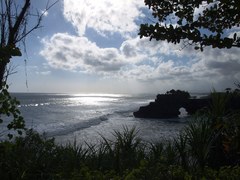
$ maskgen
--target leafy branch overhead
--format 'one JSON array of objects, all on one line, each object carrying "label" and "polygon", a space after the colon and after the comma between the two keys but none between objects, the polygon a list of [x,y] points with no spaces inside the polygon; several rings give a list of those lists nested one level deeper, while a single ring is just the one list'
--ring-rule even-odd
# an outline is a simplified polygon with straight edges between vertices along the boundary
[{"label": "leafy branch overhead", "polygon": [[240,47],[240,35],[239,31],[240,21],[240,0],[206,0],[208,1],[192,0],[145,0],[145,4],[148,6],[152,13],[154,20],[148,23],[141,25],[139,34],[141,38],[146,37],[157,40],[165,40],[172,43],[177,44],[183,39],[184,45],[195,45],[195,49],[203,51],[203,48],[207,46],[212,46],[212,48],[225,48]]}]

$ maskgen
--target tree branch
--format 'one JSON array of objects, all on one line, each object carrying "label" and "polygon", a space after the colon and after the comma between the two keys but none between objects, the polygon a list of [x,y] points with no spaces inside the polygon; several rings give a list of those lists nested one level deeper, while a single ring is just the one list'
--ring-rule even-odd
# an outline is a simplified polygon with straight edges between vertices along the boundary
[{"label": "tree branch", "polygon": [[17,34],[17,30],[18,31],[20,26],[24,20],[24,17],[26,13],[30,6],[30,0],[25,0],[25,3],[18,17],[17,18],[15,23],[12,29],[12,32],[10,32],[8,41],[8,45],[14,44],[16,43],[15,38]]},{"label": "tree branch", "polygon": [[38,13],[37,17],[38,15],[38,19],[36,25],[29,30],[20,37],[17,41],[18,42],[22,40],[33,31],[41,27],[40,26],[40,25],[43,17],[45,13],[57,3],[60,1],[58,0],[56,0],[56,1],[49,6],[48,7],[49,2],[50,1],[48,1],[46,9],[39,15]]}]

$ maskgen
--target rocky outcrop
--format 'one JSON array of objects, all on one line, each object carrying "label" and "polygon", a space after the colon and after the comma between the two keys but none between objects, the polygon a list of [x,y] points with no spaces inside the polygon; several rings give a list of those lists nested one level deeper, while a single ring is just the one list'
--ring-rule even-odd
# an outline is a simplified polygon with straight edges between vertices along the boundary
[{"label": "rocky outcrop", "polygon": [[[191,98],[189,93],[184,91],[176,90],[178,91],[172,90],[170,91],[169,91],[165,94],[159,94],[155,100],[155,101],[146,106],[140,107],[139,110],[133,113],[135,117],[146,118],[177,118],[180,114],[179,110],[181,107],[185,108],[189,115],[191,115],[195,113],[199,110],[203,108],[209,108],[212,103],[212,99],[210,96],[208,97],[203,98],[199,99],[195,99]],[[229,109],[240,109],[240,96],[236,97],[230,97],[226,107]]]},{"label": "rocky outcrop", "polygon": [[204,108],[209,108],[209,107],[211,103],[211,99],[209,98],[204,98],[200,99],[188,99],[187,103],[182,106],[185,108],[189,115],[193,115],[195,113],[199,110],[203,109]]},{"label": "rocky outcrop", "polygon": [[179,113],[180,115],[179,109],[188,103],[189,98],[190,96],[188,92],[177,90],[178,91],[172,90],[170,91],[169,91],[165,94],[158,94],[155,100],[155,102],[151,102],[148,106],[140,107],[140,109],[136,112],[134,112],[134,116],[136,117],[147,118],[173,118],[178,117]]}]

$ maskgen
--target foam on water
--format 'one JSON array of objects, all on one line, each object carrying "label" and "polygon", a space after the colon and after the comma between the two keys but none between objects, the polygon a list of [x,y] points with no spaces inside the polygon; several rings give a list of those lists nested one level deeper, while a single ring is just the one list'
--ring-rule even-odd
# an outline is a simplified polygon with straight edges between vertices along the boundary
[{"label": "foam on water", "polygon": [[56,123],[44,125],[45,124],[41,124],[38,126],[32,128],[38,131],[38,132],[43,133],[48,137],[61,136],[67,135],[79,130],[86,129],[92,126],[96,126],[100,124],[101,122],[106,121],[108,120],[107,116],[103,115],[103,116],[83,121],[76,123]]}]

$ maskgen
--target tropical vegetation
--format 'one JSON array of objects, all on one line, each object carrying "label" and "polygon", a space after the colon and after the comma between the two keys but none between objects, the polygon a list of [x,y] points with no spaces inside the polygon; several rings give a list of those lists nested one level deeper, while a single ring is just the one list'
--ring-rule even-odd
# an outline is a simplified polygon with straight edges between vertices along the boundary
[{"label": "tropical vegetation", "polygon": [[142,37],[148,37],[152,39],[170,42],[176,44],[182,42],[184,46],[195,45],[195,49],[203,51],[204,47],[210,46],[213,48],[225,48],[240,47],[240,40],[239,33],[235,30],[240,24],[240,0],[197,0],[167,0],[144,0],[146,5],[151,10],[152,16],[148,19],[146,23],[141,24],[139,35]]}]

